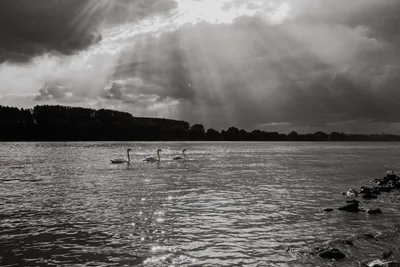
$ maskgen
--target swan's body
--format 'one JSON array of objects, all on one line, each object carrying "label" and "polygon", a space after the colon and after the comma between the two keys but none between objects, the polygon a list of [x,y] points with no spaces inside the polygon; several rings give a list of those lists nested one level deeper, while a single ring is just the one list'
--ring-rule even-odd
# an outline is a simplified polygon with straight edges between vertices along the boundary
[{"label": "swan's body", "polygon": [[129,163],[129,160],[124,159],[120,158],[111,160],[110,159],[111,163],[116,164]]},{"label": "swan's body", "polygon": [[129,154],[131,151],[131,149],[127,149],[127,156],[128,160],[122,158],[112,159],[110,160],[112,164],[119,164],[128,163],[129,165],[130,161],[130,154]]},{"label": "swan's body", "polygon": [[153,157],[151,156],[147,157],[142,161],[151,162],[160,162],[160,156],[159,152],[161,152],[161,149],[159,149],[158,148],[157,153],[158,158]]},{"label": "swan's body", "polygon": [[173,160],[186,160],[186,154],[185,156],[186,149],[183,149],[182,151],[183,157],[179,155],[173,157]]}]

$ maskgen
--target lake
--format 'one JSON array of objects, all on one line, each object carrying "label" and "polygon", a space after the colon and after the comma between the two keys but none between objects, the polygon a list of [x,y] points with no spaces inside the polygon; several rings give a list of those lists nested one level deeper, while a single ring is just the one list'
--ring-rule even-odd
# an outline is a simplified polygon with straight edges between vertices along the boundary
[{"label": "lake", "polygon": [[[99,142],[59,143],[0,143],[0,266],[358,266],[359,261],[378,259],[383,252],[400,248],[400,228],[396,225],[400,218],[399,192],[385,193],[375,200],[362,201],[363,208],[382,208],[383,214],[351,213],[336,210],[330,213],[324,212],[324,208],[336,208],[345,204],[346,199],[341,193],[349,189],[372,184],[370,179],[383,177],[387,170],[400,170],[400,143],[357,143],[257,142],[252,143],[206,142],[155,142],[151,143],[131,142]],[[346,259],[337,261],[326,260],[310,254],[309,250],[328,241],[346,254]],[[131,164],[114,165],[109,162],[111,158],[126,157],[126,148],[132,148]],[[141,160],[150,155],[155,156],[158,148],[162,149],[160,163],[146,163]],[[188,159],[184,162],[173,161],[172,156],[181,154],[182,148],[186,148]],[[340,244],[339,239],[351,239],[355,246]],[[375,235],[375,239],[363,238],[368,233]],[[393,259],[400,260],[398,253],[394,250]]]}]

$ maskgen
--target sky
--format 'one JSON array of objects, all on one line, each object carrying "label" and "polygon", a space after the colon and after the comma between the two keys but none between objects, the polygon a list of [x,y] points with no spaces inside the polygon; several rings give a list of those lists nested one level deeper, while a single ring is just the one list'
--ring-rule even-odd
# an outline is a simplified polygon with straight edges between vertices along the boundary
[{"label": "sky", "polygon": [[400,133],[400,26],[400,1],[396,0],[123,0],[1,0],[0,5],[0,105],[31,108],[36,105],[50,104],[113,109],[129,112],[135,116],[160,117],[185,120],[192,124],[201,123],[207,128],[224,129],[233,126],[248,130],[259,129],[286,133],[295,130],[299,132],[334,131],[353,133]]}]

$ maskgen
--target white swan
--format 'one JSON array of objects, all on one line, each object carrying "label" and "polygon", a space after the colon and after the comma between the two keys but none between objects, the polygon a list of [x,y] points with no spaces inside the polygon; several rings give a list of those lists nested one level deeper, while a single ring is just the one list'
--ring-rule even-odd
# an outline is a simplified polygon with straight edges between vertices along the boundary
[{"label": "white swan", "polygon": [[128,160],[122,158],[112,159],[110,160],[112,164],[117,164],[128,163],[129,165],[130,161],[130,154],[129,154],[131,151],[131,149],[127,149],[127,154]]},{"label": "white swan", "polygon": [[173,160],[186,160],[186,157],[185,152],[188,150],[184,149],[182,150],[183,156],[183,157],[179,155],[173,157]]},{"label": "white swan", "polygon": [[160,156],[159,152],[163,151],[160,149],[159,150],[158,148],[157,153],[158,158],[153,157],[151,156],[147,157],[142,161],[151,162],[160,162]]}]

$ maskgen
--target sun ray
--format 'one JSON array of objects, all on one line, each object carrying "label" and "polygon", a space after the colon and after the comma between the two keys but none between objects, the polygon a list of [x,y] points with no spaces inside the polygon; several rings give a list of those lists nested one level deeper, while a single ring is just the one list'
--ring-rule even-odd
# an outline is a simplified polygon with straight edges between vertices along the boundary
[{"label": "sun ray", "polygon": [[[196,71],[196,69],[203,70],[209,79],[206,84],[202,83],[205,81],[199,81],[196,87],[196,91],[199,97],[204,102],[199,104],[207,107],[207,102],[214,101],[212,98],[216,97],[216,102],[212,104],[213,106],[218,105],[223,110],[223,118],[227,120],[230,123],[234,123],[235,118],[232,110],[232,106],[228,95],[225,91],[225,84],[222,83],[221,76],[224,73],[221,73],[220,65],[217,61],[217,57],[210,49],[210,45],[205,42],[204,36],[193,33],[188,38],[192,38],[191,42],[194,44],[196,52],[198,50],[200,54],[196,55],[190,51],[193,49],[186,49],[187,56],[192,67],[192,71]],[[204,119],[212,117],[212,114],[207,114],[207,110],[204,110]],[[211,36],[211,39],[215,42],[216,36]],[[201,88],[202,84],[208,88]]]}]

